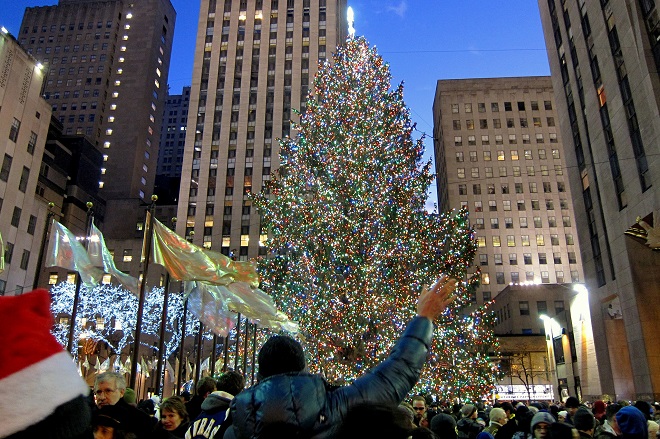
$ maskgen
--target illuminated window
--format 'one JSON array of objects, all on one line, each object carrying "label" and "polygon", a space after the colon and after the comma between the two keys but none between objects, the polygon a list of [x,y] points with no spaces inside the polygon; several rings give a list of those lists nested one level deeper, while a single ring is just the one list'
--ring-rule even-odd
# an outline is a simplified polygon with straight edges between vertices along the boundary
[{"label": "illuminated window", "polygon": [[75,284],[76,282],[76,273],[67,273],[67,278],[66,282],[71,284]]},{"label": "illuminated window", "polygon": [[111,275],[109,274],[104,274],[102,278],[102,284],[106,285],[111,283]]},{"label": "illuminated window", "polygon": [[132,260],[132,249],[124,249],[123,252],[123,262],[131,262]]},{"label": "illuminated window", "polygon": [[53,285],[57,284],[58,280],[58,274],[54,272],[51,272],[49,275],[48,285]]}]

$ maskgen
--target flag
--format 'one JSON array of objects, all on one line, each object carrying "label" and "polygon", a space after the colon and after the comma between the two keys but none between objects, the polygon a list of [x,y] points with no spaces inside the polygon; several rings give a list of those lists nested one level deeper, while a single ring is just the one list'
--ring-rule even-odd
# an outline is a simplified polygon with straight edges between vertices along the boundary
[{"label": "flag", "polygon": [[218,285],[226,285],[232,282],[239,281],[248,282],[255,287],[260,283],[256,269],[256,264],[248,262],[237,262],[220,253],[205,250],[187,241],[155,219],[153,219],[153,262],[160,265],[164,266],[174,279],[188,281],[199,280]]},{"label": "flag", "polygon": [[110,366],[110,355],[101,365],[99,371],[100,372],[104,372],[108,370]]},{"label": "flag", "polygon": [[210,370],[210,357],[207,357],[201,364],[200,369],[203,373],[204,370]]},{"label": "flag", "polygon": [[173,382],[175,377],[175,372],[172,366],[169,361],[170,360],[166,360],[166,369],[169,375],[170,381],[171,382]]},{"label": "flag", "polygon": [[85,359],[85,360],[83,364],[83,366],[87,369],[85,370],[89,370],[90,367],[89,358],[86,354]]},{"label": "flag", "polygon": [[53,221],[52,236],[50,240],[45,265],[47,267],[56,266],[77,271],[83,284],[89,289],[93,289],[96,284],[101,280],[103,273],[99,268],[94,267],[85,248],[67,228],[57,221]]},{"label": "flag", "polygon": [[103,267],[105,272],[115,277],[120,284],[136,295],[139,295],[138,279],[123,272],[117,269],[112,256],[105,243],[103,235],[96,226],[92,223],[87,251],[92,265]]},{"label": "flag", "polygon": [[150,376],[148,367],[144,360],[143,356],[140,361],[141,372],[147,377],[149,377]]},{"label": "flag", "polygon": [[0,273],[2,273],[4,271],[5,267],[5,259],[4,252],[5,254],[4,247],[4,246],[1,234],[0,235]]},{"label": "flag", "polygon": [[[175,370],[176,368],[175,377],[179,378],[178,377],[182,375],[180,364],[178,357],[175,360]],[[185,381],[185,377],[183,377],[184,379]]]},{"label": "flag", "polygon": [[98,356],[99,355],[95,356],[95,363],[94,368],[98,374],[99,373],[101,372],[101,364],[99,360]]},{"label": "flag", "polygon": [[191,380],[194,375],[193,374],[193,370],[191,362],[190,362],[186,360],[185,362],[186,368],[186,380],[190,379],[188,378],[189,376]]}]

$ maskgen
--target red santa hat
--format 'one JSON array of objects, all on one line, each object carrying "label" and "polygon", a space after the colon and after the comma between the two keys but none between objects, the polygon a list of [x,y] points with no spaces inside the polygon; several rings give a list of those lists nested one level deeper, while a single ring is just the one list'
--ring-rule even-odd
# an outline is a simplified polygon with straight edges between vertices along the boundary
[{"label": "red santa hat", "polygon": [[18,296],[0,297],[0,378],[0,411],[2,418],[0,425],[0,439],[10,436],[21,437],[33,436],[45,426],[50,432],[48,437],[76,437],[89,427],[90,410],[83,398],[89,393],[89,387],[80,376],[68,352],[64,351],[50,331],[53,325],[53,318],[50,308],[50,296],[46,290],[41,289]]}]

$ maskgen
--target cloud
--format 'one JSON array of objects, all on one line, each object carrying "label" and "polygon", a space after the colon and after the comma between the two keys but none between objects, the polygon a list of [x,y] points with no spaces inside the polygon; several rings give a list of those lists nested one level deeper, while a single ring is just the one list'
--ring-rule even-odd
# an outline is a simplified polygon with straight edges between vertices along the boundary
[{"label": "cloud", "polygon": [[387,11],[391,11],[398,15],[402,18],[404,18],[406,12],[408,7],[406,0],[401,0],[399,4],[394,6],[391,5],[387,7]]}]

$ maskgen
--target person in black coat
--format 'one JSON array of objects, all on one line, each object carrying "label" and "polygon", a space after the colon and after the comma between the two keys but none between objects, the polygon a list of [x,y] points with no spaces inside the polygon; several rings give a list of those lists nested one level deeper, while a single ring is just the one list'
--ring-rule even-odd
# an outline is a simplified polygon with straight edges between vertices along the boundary
[{"label": "person in black coat", "polygon": [[350,409],[361,403],[375,403],[396,406],[402,401],[418,380],[432,339],[434,321],[452,300],[451,293],[455,290],[456,280],[444,277],[429,289],[424,288],[417,304],[417,316],[412,320],[386,360],[350,385],[337,388],[330,388],[322,377],[305,372],[306,365],[302,347],[298,342],[289,337],[277,336],[268,340],[259,352],[258,359],[260,382],[238,394],[232,401],[230,408],[233,423],[224,436],[228,439],[280,437],[298,437],[323,438],[334,437]]}]

